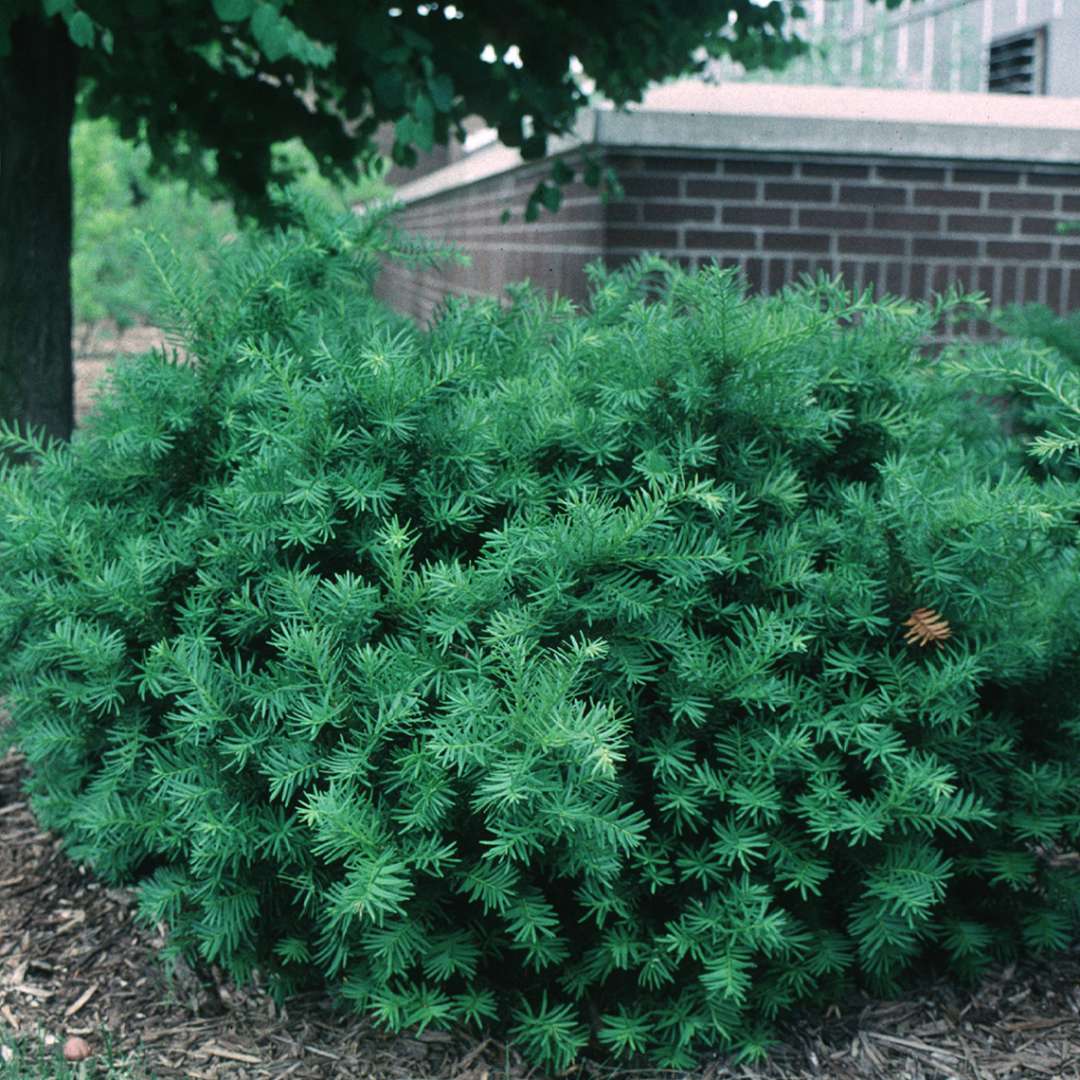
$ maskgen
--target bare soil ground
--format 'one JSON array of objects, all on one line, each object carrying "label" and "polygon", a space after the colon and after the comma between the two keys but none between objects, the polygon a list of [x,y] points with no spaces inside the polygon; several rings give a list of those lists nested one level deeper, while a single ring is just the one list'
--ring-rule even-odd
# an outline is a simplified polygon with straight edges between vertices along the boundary
[{"label": "bare soil ground", "polygon": [[77,326],[73,341],[75,380],[75,423],[79,424],[91,408],[101,380],[109,366],[127,356],[142,353],[164,347],[166,343],[162,331],[155,327],[137,325],[121,331],[112,323],[102,322]]},{"label": "bare soil ground", "polygon": [[[363,1020],[334,1014],[324,997],[300,998],[279,1011],[259,988],[232,986],[213,969],[183,970],[167,980],[157,954],[164,942],[161,931],[136,924],[134,892],[106,886],[64,855],[59,839],[40,829],[22,794],[25,764],[14,751],[0,760],[0,1043],[8,1031],[61,1042],[71,1034],[86,1038],[95,1054],[86,1077],[105,1053],[129,1065],[132,1077],[262,1078],[369,1078],[373,1080],[542,1080],[498,1037],[477,1038],[450,1031],[387,1036]],[[944,981],[926,982],[902,1000],[880,1001],[857,995],[820,1013],[800,1013],[785,1026],[782,1042],[764,1067],[739,1067],[717,1057],[690,1074],[612,1069],[586,1061],[566,1074],[576,1080],[676,1080],[864,1080],[998,1080],[1002,1078],[1080,1078],[1080,947],[1049,959],[995,969],[973,993]],[[99,349],[84,349],[77,365],[81,415],[85,414],[95,383],[118,348],[115,338],[98,337]],[[143,349],[157,342],[145,337],[122,336],[118,344]]]}]

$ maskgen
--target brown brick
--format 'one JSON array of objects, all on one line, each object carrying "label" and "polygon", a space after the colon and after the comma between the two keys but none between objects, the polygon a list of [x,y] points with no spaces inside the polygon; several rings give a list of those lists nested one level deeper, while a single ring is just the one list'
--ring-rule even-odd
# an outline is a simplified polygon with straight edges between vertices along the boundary
[{"label": "brown brick", "polygon": [[712,204],[690,203],[646,203],[643,207],[643,217],[646,222],[685,222],[689,221],[710,222],[714,220],[716,207]]},{"label": "brown brick", "polygon": [[791,226],[792,209],[783,207],[772,207],[724,206],[722,210],[722,221],[726,223],[750,225],[774,225]]},{"label": "brown brick", "polygon": [[702,249],[730,249],[734,248],[752,250],[756,249],[756,237],[754,233],[739,231],[710,229],[711,230],[686,230],[685,246],[689,248]]},{"label": "brown brick", "polygon": [[976,267],[970,263],[964,263],[956,265],[952,269],[952,280],[959,285],[962,290],[969,293],[975,290],[975,275]]},{"label": "brown brick", "polygon": [[854,254],[901,255],[905,253],[905,239],[901,237],[875,236],[869,233],[864,235],[844,236],[839,237],[838,250],[842,253]]},{"label": "brown brick", "polygon": [[1029,267],[1024,271],[1023,280],[1023,301],[1029,303],[1042,302],[1043,298],[1042,280],[1043,276],[1041,267]]},{"label": "brown brick", "polygon": [[1058,219],[1045,217],[1032,217],[1026,216],[1021,219],[1021,233],[1025,235],[1056,235]]},{"label": "brown brick", "polygon": [[753,200],[758,197],[759,185],[752,181],[743,181],[739,182],[687,179],[686,184],[687,196],[695,198],[734,199]]},{"label": "brown brick", "polygon": [[1062,244],[1060,248],[1060,258],[1064,261],[1080,261],[1080,244]]},{"label": "brown brick", "polygon": [[988,265],[980,265],[977,269],[977,274],[976,283],[978,290],[990,297],[994,295],[994,289],[995,267]]},{"label": "brown brick", "polygon": [[926,281],[927,269],[925,265],[916,263],[911,265],[909,286],[907,291],[907,295],[916,299],[924,299],[926,296]]},{"label": "brown brick", "polygon": [[562,186],[564,204],[582,199],[594,202],[600,202],[600,193],[597,187],[588,186],[583,180],[579,179]]},{"label": "brown brick", "polygon": [[560,221],[580,222],[584,221],[593,222],[602,220],[605,215],[605,206],[597,200],[591,202],[581,203],[574,205],[563,205],[558,212],[556,224]]},{"label": "brown brick", "polygon": [[1075,172],[1067,173],[1043,173],[1033,172],[1028,174],[1028,184],[1035,186],[1055,186],[1069,188],[1080,187],[1080,173]]},{"label": "brown brick", "polygon": [[986,168],[982,169],[956,168],[953,173],[955,183],[968,183],[1006,185],[1014,185],[1020,182],[1020,173],[1013,170],[1002,170]]},{"label": "brown brick", "polygon": [[1011,303],[1017,300],[1017,285],[1018,279],[1017,268],[1013,266],[1003,266],[1001,270],[999,303]]},{"label": "brown brick", "polygon": [[890,262],[886,264],[885,288],[888,292],[894,295],[902,295],[904,291],[903,285],[904,269],[904,264],[897,262]]},{"label": "brown brick", "polygon": [[800,233],[766,233],[763,239],[765,251],[794,251],[818,253],[829,252],[830,238],[827,234]]},{"label": "brown brick", "polygon": [[1069,278],[1068,295],[1066,305],[1066,310],[1076,311],[1080,309],[1080,267],[1069,271]]},{"label": "brown brick", "polygon": [[761,176],[792,176],[794,172],[794,165],[789,162],[783,162],[747,159],[731,159],[724,162],[724,173],[731,174]]},{"label": "brown brick", "polygon": [[894,230],[908,232],[936,232],[940,230],[940,218],[937,214],[921,213],[876,211],[874,215],[874,228],[884,230]]},{"label": "brown brick", "polygon": [[591,228],[574,228],[570,229],[557,227],[557,219],[547,227],[527,228],[508,233],[500,231],[477,238],[483,240],[492,239],[499,244],[516,244],[530,248],[540,246],[549,247],[554,244],[565,245],[594,246],[602,244],[604,234],[602,226],[598,224]]},{"label": "brown brick", "polygon": [[622,188],[627,196],[650,197],[672,197],[678,195],[678,179],[671,177],[662,177],[639,175],[621,179]]},{"label": "brown brick", "polygon": [[801,166],[801,176],[834,179],[867,179],[869,175],[869,167],[864,165],[845,164],[824,162],[803,162]]},{"label": "brown brick", "polygon": [[762,259],[758,258],[751,258],[746,260],[744,270],[751,290],[757,292],[761,292],[764,281],[764,264]]},{"label": "brown brick", "polygon": [[685,173],[689,172],[715,174],[717,163],[714,157],[688,157],[682,156],[674,157],[655,155],[646,155],[644,159],[644,167],[647,172],[658,171],[669,172],[673,171]]},{"label": "brown brick", "polygon": [[771,200],[803,202],[828,202],[832,200],[832,189],[830,185],[809,183],[799,183],[765,183],[765,198],[767,202]]},{"label": "brown brick", "polygon": [[1055,311],[1063,311],[1061,302],[1062,285],[1065,273],[1059,268],[1053,267],[1047,270],[1046,278],[1045,301],[1050,308]]},{"label": "brown brick", "polygon": [[953,266],[940,265],[932,268],[930,272],[929,288],[932,294],[944,294],[955,282],[955,274]]},{"label": "brown brick", "polygon": [[913,253],[916,257],[920,256],[939,257],[975,257],[978,253],[978,243],[973,240],[965,240],[934,238],[914,238],[913,243]]},{"label": "brown brick", "polygon": [[640,220],[641,209],[644,204],[632,201],[612,202],[606,206],[606,218],[608,222],[617,223],[636,222]]},{"label": "brown brick", "polygon": [[801,207],[798,211],[798,221],[800,226],[818,228],[839,228],[852,229],[867,228],[869,221],[869,212],[864,210],[844,210],[824,209],[813,207]]},{"label": "brown brick", "polygon": [[885,284],[885,266],[878,262],[863,262],[862,279],[861,284],[862,288],[870,288],[874,296],[880,298],[887,290]]},{"label": "brown brick", "polygon": [[1067,212],[1080,212],[1080,195],[1074,195],[1064,194],[1062,197],[1062,209]]},{"label": "brown brick", "polygon": [[1012,218],[999,215],[966,215],[950,214],[947,219],[947,227],[950,232],[971,232],[1005,234],[1012,232]]},{"label": "brown brick", "polygon": [[989,209],[1034,210],[1053,210],[1053,196],[1046,193],[1036,193],[1020,191],[995,191],[989,193]]},{"label": "brown brick", "polygon": [[638,257],[634,252],[614,253],[605,252],[602,257],[603,262],[607,269],[612,270],[616,270],[630,264]]},{"label": "brown brick", "polygon": [[843,204],[848,202],[878,206],[893,206],[905,204],[907,196],[906,190],[898,187],[865,185],[843,185],[840,189],[839,201]]},{"label": "brown brick", "polygon": [[618,228],[607,230],[607,242],[609,247],[632,247],[642,251],[647,251],[677,247],[678,235],[676,230],[640,228]]},{"label": "brown brick", "polygon": [[905,180],[945,183],[945,169],[938,167],[903,166],[889,166],[879,165],[877,170],[879,178],[887,180]]},{"label": "brown brick", "polygon": [[919,189],[914,192],[914,202],[916,206],[925,206],[959,208],[976,208],[980,206],[981,196],[979,192],[954,189],[931,189]]},{"label": "brown brick", "polygon": [[583,227],[571,229],[563,229],[558,227],[558,215],[556,215],[550,228],[542,231],[539,235],[540,242],[548,244],[571,245],[589,247],[598,247],[603,244],[606,235],[603,223],[597,223],[591,227]]},{"label": "brown brick", "polygon": [[986,250],[989,257],[994,258],[1021,259],[1050,259],[1052,251],[1051,244],[1032,241],[1011,242],[1003,241],[988,241]]},{"label": "brown brick", "polygon": [[788,282],[790,278],[787,260],[782,258],[773,258],[768,261],[768,292],[773,293],[779,292]]}]

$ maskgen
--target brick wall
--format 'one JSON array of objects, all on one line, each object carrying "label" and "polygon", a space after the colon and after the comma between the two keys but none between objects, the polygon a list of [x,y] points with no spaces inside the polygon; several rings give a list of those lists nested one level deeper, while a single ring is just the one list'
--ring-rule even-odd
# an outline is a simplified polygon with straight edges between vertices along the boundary
[{"label": "brick wall", "polygon": [[614,264],[631,257],[643,241],[651,248],[690,258],[695,263],[713,260],[742,267],[754,289],[770,293],[805,272],[841,273],[848,285],[923,299],[954,284],[986,293],[994,304],[1039,301],[1058,311],[1080,307],[1080,239],[1057,236],[1054,226],[1080,211],[1080,168],[937,161],[862,160],[779,155],[724,157],[701,155],[678,157],[637,154],[613,159],[632,197],[621,210],[630,219],[608,238],[607,261]]},{"label": "brick wall", "polygon": [[[581,301],[587,293],[585,264],[606,255],[608,228],[626,212],[619,206],[602,204],[595,190],[577,182],[564,188],[564,203],[557,214],[543,213],[537,221],[525,224],[523,216],[527,199],[539,179],[550,172],[550,163],[530,165],[410,204],[397,222],[406,231],[453,244],[471,256],[469,268],[448,265],[436,271],[414,271],[391,262],[386,265],[377,287],[380,296],[399,310],[425,321],[446,294],[482,296],[501,295],[507,283],[530,280],[549,291]],[[511,220],[502,224],[503,210],[511,211]]]},{"label": "brick wall", "polygon": [[[693,266],[714,262],[742,267],[753,289],[771,293],[805,272],[841,274],[849,285],[924,299],[953,283],[986,293],[994,304],[1039,301],[1058,311],[1080,309],[1080,236],[1057,235],[1056,223],[1080,218],[1080,167],[943,160],[845,159],[833,155],[673,153],[652,150],[606,155],[620,176],[627,197],[605,206],[593,191],[579,184],[568,187],[563,210],[526,226],[521,213],[529,191],[550,165],[525,167],[409,204],[400,221],[404,229],[456,243],[472,255],[473,266],[432,273],[388,268],[381,285],[382,294],[399,309],[426,320],[444,294],[497,295],[507,282],[526,278],[578,301],[586,295],[584,264],[598,257],[617,267],[648,249]],[[499,224],[503,209],[514,212],[511,223]]]},{"label": "brick wall", "polygon": [[693,267],[714,262],[742,267],[753,290],[773,292],[807,272],[842,276],[850,287],[925,299],[954,285],[987,294],[994,305],[1038,301],[1057,311],[1080,309],[1080,236],[1056,233],[1061,221],[1080,220],[1080,116],[1074,99],[817,87],[708,85],[688,80],[651,89],[638,110],[584,110],[573,133],[551,149],[574,165],[585,152],[616,170],[626,197],[607,204],[583,184],[569,186],[562,210],[526,226],[522,214],[528,194],[551,169],[552,159],[527,165],[512,151],[495,144],[403,185],[399,192],[407,207],[400,222],[405,229],[459,245],[474,258],[471,268],[418,273],[391,266],[382,284],[382,295],[400,309],[426,320],[445,294],[499,295],[509,282],[526,279],[578,301],[586,298],[585,264],[598,258],[614,268],[648,250]]}]

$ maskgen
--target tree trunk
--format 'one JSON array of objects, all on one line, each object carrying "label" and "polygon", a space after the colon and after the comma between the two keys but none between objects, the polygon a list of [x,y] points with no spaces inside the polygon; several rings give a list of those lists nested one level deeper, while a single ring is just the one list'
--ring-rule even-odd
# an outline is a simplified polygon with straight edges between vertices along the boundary
[{"label": "tree trunk", "polygon": [[0,419],[63,439],[70,438],[73,422],[72,314],[70,272],[72,245],[72,191],[70,150],[78,56],[62,20],[23,16],[11,28],[11,55],[0,58]]}]

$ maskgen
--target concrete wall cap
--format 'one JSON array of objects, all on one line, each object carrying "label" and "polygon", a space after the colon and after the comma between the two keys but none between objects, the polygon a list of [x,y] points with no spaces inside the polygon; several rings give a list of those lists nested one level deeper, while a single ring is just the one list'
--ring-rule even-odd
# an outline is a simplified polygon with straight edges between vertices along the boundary
[{"label": "concrete wall cap", "polygon": [[[1069,98],[743,83],[712,85],[694,79],[651,88],[641,103],[619,111],[606,104],[582,112],[572,135],[549,141],[549,155],[555,156],[583,147],[681,151],[813,154],[953,161],[1018,162],[1073,166],[1080,164],[1080,98]],[[496,143],[398,189],[397,199],[410,203],[525,167],[518,151]]]},{"label": "concrete wall cap", "polygon": [[[960,126],[1040,128],[1080,131],[1080,98],[850,87],[739,83],[707,84],[695,79],[685,79],[651,88],[640,103],[628,106],[630,113],[658,111],[713,115],[790,117],[799,119],[916,122]],[[603,112],[613,111],[610,103],[599,106]]]}]

